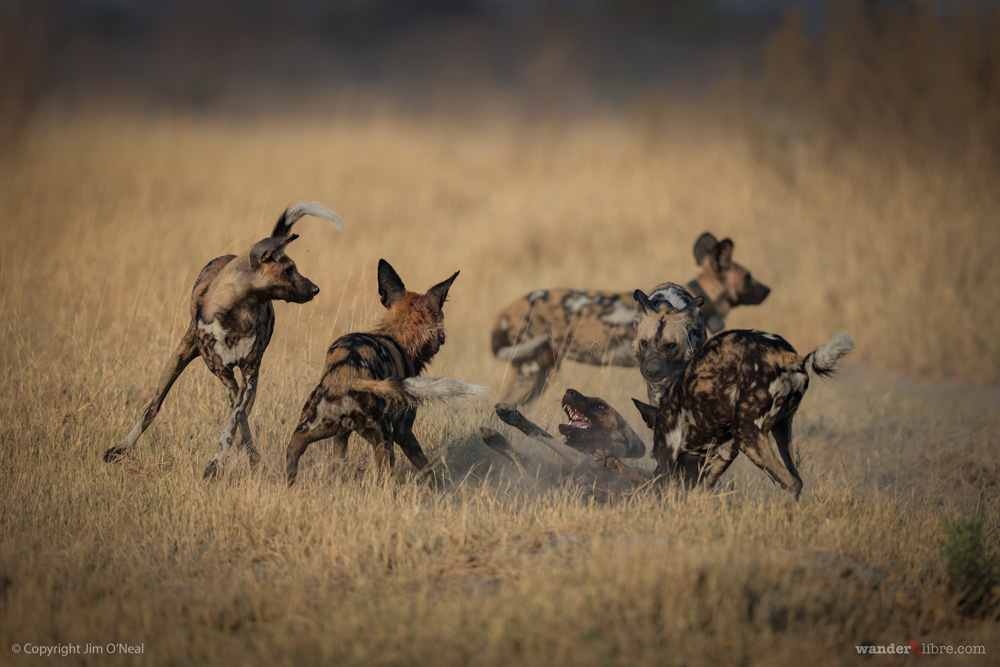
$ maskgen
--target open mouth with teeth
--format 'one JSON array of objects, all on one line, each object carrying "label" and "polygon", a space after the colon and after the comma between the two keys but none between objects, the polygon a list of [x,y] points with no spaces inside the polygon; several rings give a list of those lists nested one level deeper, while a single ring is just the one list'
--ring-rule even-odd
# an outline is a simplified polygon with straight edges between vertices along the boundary
[{"label": "open mouth with teeth", "polygon": [[584,429],[588,429],[592,427],[592,422],[584,415],[566,403],[563,407],[569,419],[568,424],[564,425],[571,428]]}]

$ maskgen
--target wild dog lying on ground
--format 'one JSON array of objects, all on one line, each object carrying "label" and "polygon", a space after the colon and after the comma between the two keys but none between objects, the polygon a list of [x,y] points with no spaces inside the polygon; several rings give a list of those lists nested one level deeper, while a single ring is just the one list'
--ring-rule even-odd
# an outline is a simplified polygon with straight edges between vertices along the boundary
[{"label": "wild dog lying on ground", "polygon": [[289,486],[296,480],[299,460],[310,443],[333,437],[336,458],[343,458],[351,432],[356,432],[373,446],[379,470],[384,475],[394,463],[393,443],[397,444],[418,471],[424,472],[429,463],[412,431],[417,403],[428,400],[449,400],[484,393],[488,389],[449,378],[417,378],[445,341],[443,305],[457,272],[422,295],[406,290],[400,277],[385,260],[380,260],[378,268],[379,297],[387,312],[378,326],[371,332],[348,334],[336,340],[329,348],[325,368],[319,384],[305,403],[299,422],[286,449],[286,480]]},{"label": "wild dog lying on ground", "polygon": [[[707,342],[696,354],[656,407],[634,400],[644,420],[654,433],[653,456],[657,463],[656,474],[690,482],[699,479],[707,487],[713,486],[741,451],[775,482],[798,498],[802,488],[802,481],[795,465],[791,446],[793,418],[811,379],[832,375],[838,362],[855,347],[847,331],[838,333],[804,357],[798,355],[792,346],[779,336],[758,331],[736,330],[723,333]],[[773,433],[783,467],[779,463],[770,445],[768,433]],[[699,459],[705,461],[699,472],[692,464]]]},{"label": "wild dog lying on ground", "polygon": [[[285,254],[285,247],[299,236],[289,233],[293,224],[308,214],[328,221],[340,232],[345,224],[336,213],[318,203],[301,203],[283,212],[270,235],[240,255],[225,255],[212,260],[201,271],[194,285],[190,307],[192,319],[188,329],[162,372],[156,392],[134,427],[120,443],[104,452],[104,460],[110,462],[124,456],[153,421],[172,385],[190,362],[200,355],[212,373],[216,375],[229,391],[230,414],[218,442],[218,450],[204,471],[204,478],[215,478],[235,438],[240,448],[246,448],[252,466],[256,467],[260,459],[247,419],[255,400],[260,364],[273,332],[274,312],[271,301],[277,299],[295,303],[307,303],[319,292],[319,288],[299,273],[294,262]],[[235,377],[234,368],[240,368],[243,384],[241,388]]]},{"label": "wild dog lying on ground", "polygon": [[[582,491],[604,501],[627,493],[650,480],[634,473],[606,450],[601,450],[590,456],[561,442],[522,415],[513,405],[500,403],[495,405],[496,413],[501,420],[519,430],[532,441],[545,447],[557,455],[560,461],[556,483],[576,483]],[[543,472],[544,465],[541,459],[523,454],[500,433],[488,427],[482,427],[479,432],[485,444],[515,465],[520,473],[539,480]],[[610,464],[600,459],[604,456],[610,459]]]},{"label": "wild dog lying on ground", "polygon": [[[499,313],[491,335],[492,351],[497,358],[511,363],[516,374],[504,395],[507,403],[526,404],[539,396],[549,378],[564,360],[597,365],[636,366],[637,361],[632,351],[633,323],[636,305],[632,294],[592,290],[563,288],[535,291],[509,305]],[[704,317],[710,332],[715,333],[724,328],[724,318],[734,306],[760,304],[771,291],[767,286],[753,279],[749,271],[732,260],[733,243],[729,238],[719,242],[711,233],[703,233],[694,246],[694,256],[702,272],[686,286],[693,295],[705,297]],[[657,293],[668,285],[663,283],[653,290],[649,298],[656,304]]]},{"label": "wild dog lying on ground", "polygon": [[563,409],[569,419],[569,423],[559,424],[558,429],[567,445],[585,454],[592,454],[598,450],[607,450],[616,457],[637,459],[646,456],[646,445],[625,420],[620,413],[601,398],[584,396],[574,389],[567,389],[562,400]]}]

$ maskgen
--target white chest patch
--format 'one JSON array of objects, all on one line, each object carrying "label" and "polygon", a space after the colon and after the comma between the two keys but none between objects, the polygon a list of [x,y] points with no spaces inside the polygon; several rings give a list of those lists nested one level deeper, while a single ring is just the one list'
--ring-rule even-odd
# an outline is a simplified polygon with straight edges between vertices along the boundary
[{"label": "white chest patch", "polygon": [[226,333],[217,319],[208,324],[198,322],[198,328],[203,332],[214,336],[216,343],[213,349],[225,365],[231,366],[245,358],[251,353],[256,339],[256,335],[250,335],[241,339],[232,346],[226,345]]}]

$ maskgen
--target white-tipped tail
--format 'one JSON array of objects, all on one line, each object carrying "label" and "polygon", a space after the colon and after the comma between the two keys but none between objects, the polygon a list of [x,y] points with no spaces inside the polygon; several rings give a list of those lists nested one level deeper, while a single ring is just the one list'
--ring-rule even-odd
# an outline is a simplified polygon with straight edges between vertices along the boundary
[{"label": "white-tipped tail", "polygon": [[374,394],[391,401],[413,405],[429,402],[443,402],[452,404],[462,400],[485,394],[492,390],[488,387],[469,383],[453,378],[412,377],[403,379],[395,378],[379,380],[357,380],[351,385],[352,390]]},{"label": "white-tipped tail", "polygon": [[848,331],[839,331],[804,358],[804,368],[811,380],[821,377],[827,377],[833,374],[839,361],[855,347]]},{"label": "white-tipped tail", "polygon": [[293,224],[306,215],[310,215],[325,220],[331,224],[338,232],[342,232],[345,226],[344,220],[335,212],[318,202],[300,202],[289,209],[284,216],[284,223],[289,230]]},{"label": "white-tipped tail", "polygon": [[448,403],[454,403],[460,400],[482,395],[490,392],[490,387],[473,384],[454,378],[438,378],[414,377],[404,379],[402,384],[407,395],[418,402],[431,401],[442,401]]}]

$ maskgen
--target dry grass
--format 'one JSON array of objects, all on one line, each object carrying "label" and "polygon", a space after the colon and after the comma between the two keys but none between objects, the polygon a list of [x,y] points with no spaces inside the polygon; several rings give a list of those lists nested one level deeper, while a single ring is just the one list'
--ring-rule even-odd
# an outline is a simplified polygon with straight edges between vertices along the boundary
[{"label": "dry grass", "polygon": [[[247,664],[854,664],[859,642],[985,645],[984,664],[1000,650],[998,619],[968,620],[948,593],[941,518],[982,506],[993,545],[1000,530],[997,389],[986,384],[1000,381],[1000,276],[996,173],[974,154],[935,160],[868,154],[846,139],[818,146],[799,135],[775,137],[769,111],[725,102],[730,114],[649,99],[629,113],[562,122],[493,116],[414,119],[391,113],[312,113],[269,119],[45,110],[23,131],[18,152],[0,156],[0,199],[7,222],[0,229],[0,632],[3,664],[37,661],[7,652],[15,644],[144,644],[143,656],[69,657],[74,662]],[[804,352],[841,328],[851,329],[859,346],[842,378],[812,387],[796,420],[805,491],[796,505],[741,460],[714,493],[641,493],[611,505],[592,502],[585,491],[519,477],[479,442],[477,428],[499,423],[484,403],[422,410],[415,433],[453,481],[443,493],[428,492],[402,458],[389,485],[374,484],[368,447],[353,441],[349,463],[337,471],[322,444],[310,449],[293,490],[234,456],[215,485],[199,479],[224,419],[224,390],[198,361],[180,378],[158,419],[125,463],[108,466],[99,458],[136,420],[158,372],[186,326],[188,293],[200,266],[221,253],[241,251],[266,234],[283,206],[301,199],[321,199],[348,220],[343,237],[317,221],[303,221],[289,253],[323,292],[305,306],[281,305],[252,420],[269,471],[281,470],[284,445],[333,337],[371,325],[379,315],[374,269],[380,256],[391,261],[410,288],[424,289],[460,269],[447,309],[449,339],[429,371],[502,387],[505,368],[488,353],[488,332],[496,310],[533,288],[577,285],[630,290],[693,277],[692,241],[705,229],[736,240],[736,257],[774,290],[764,306],[736,310],[728,324],[777,331]],[[546,426],[558,420],[557,398],[566,386],[603,396],[637,424],[627,399],[645,390],[635,370],[567,366],[530,416]],[[806,113],[824,137],[836,136],[830,124]]]},{"label": "dry grass", "polygon": [[[282,449],[301,404],[318,376],[325,347],[337,334],[370,325],[378,314],[373,268],[381,255],[391,260],[411,287],[425,288],[461,268],[448,308],[449,339],[431,370],[501,386],[504,368],[487,351],[489,319],[498,307],[532,287],[578,283],[627,289],[691,275],[690,245],[704,228],[736,238],[738,256],[775,289],[766,305],[734,313],[732,324],[778,330],[804,351],[841,326],[856,331],[861,364],[882,369],[918,359],[995,378],[996,346],[975,327],[934,328],[956,305],[926,308],[945,292],[964,302],[953,279],[923,285],[922,309],[885,311],[895,301],[914,304],[921,291],[888,279],[894,273],[916,271],[910,229],[927,244],[939,232],[918,208],[875,229],[851,214],[836,228],[820,223],[840,209],[802,187],[772,199],[736,137],[693,119],[652,147],[626,120],[600,118],[566,127],[508,124],[497,118],[475,127],[379,118],[310,118],[262,124],[209,118],[48,116],[36,121],[21,156],[8,158],[0,186],[9,223],[3,227],[0,499],[0,643],[145,643],[144,661],[293,663],[318,659],[357,663],[744,663],[853,662],[857,642],[932,641],[997,646],[997,624],[963,621],[946,591],[939,519],[982,500],[994,535],[997,528],[996,391],[916,388],[868,381],[860,370],[811,390],[798,420],[807,492],[796,507],[749,467],[739,465],[719,494],[653,495],[597,506],[578,491],[518,480],[474,436],[479,424],[497,425],[486,404],[422,412],[417,437],[450,469],[456,488],[434,495],[413,482],[405,460],[396,468],[400,484],[372,485],[369,453],[357,443],[345,475],[334,471],[322,446],[309,451],[296,489],[250,474],[242,459],[232,459],[220,484],[198,479],[223,420],[224,391],[199,362],[180,379],[159,418],[124,465],[107,467],[98,456],[134,422],[162,364],[185,326],[187,293],[200,266],[214,255],[242,249],[265,234],[283,205],[302,198],[323,199],[349,220],[342,238],[320,223],[304,221],[291,255],[324,292],[306,306],[281,305],[252,421],[270,470],[280,469]],[[628,415],[627,397],[642,393],[635,371],[573,366],[531,414],[551,425],[560,389],[570,385],[608,398]],[[933,267],[960,255],[984,273],[996,273],[984,245],[965,234],[951,234],[924,260]],[[888,206],[910,209],[897,191]],[[898,240],[884,247],[856,238]]]}]

